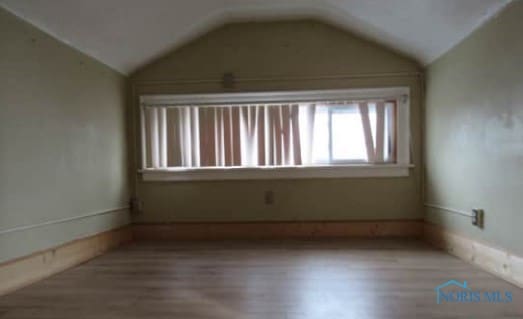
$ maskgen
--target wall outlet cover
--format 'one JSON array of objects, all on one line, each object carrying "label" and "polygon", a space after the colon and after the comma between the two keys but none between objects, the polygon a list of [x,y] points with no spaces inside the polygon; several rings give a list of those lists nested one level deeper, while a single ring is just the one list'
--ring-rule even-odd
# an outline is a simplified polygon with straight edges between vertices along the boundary
[{"label": "wall outlet cover", "polygon": [[484,213],[483,209],[473,209],[472,212],[472,224],[477,227],[482,228],[484,227]]}]

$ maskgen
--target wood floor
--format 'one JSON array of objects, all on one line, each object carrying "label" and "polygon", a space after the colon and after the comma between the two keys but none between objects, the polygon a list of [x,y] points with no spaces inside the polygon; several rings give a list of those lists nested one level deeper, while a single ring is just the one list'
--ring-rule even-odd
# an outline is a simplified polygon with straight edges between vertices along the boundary
[{"label": "wood floor", "polygon": [[[213,242],[133,243],[94,259],[82,265],[0,298],[0,318],[225,318],[272,318],[291,319],[326,318],[331,319],[348,318],[523,318],[523,290],[518,288],[445,253],[435,250],[420,241],[382,239],[362,240]],[[496,290],[513,292],[512,303],[496,303],[480,302],[436,304],[435,287],[451,279],[468,282],[470,289],[485,291]]]}]

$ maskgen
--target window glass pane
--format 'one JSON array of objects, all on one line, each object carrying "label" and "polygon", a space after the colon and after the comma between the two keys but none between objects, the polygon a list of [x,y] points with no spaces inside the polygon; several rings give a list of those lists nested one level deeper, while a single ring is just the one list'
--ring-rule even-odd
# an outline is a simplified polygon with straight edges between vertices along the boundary
[{"label": "window glass pane", "polygon": [[376,128],[377,126],[377,121],[376,104],[374,103],[369,103],[368,106],[368,110],[369,118],[371,129],[372,137],[373,141],[373,145],[376,146],[377,136]]},{"label": "window glass pane", "polygon": [[329,158],[329,110],[327,106],[322,106],[318,105],[316,109],[313,138],[313,148],[312,157],[314,163],[329,163],[330,159]]},{"label": "window glass pane", "polygon": [[332,156],[334,161],[367,160],[366,148],[361,117],[357,107],[344,108],[346,109],[338,108],[332,111],[332,117],[331,122],[332,130]]},{"label": "window glass pane", "polygon": [[394,122],[394,103],[385,103],[385,117],[384,121],[385,125],[384,132],[385,135],[384,140],[384,161],[391,162],[395,160],[394,155],[394,144],[393,146],[395,132],[394,131],[395,127]]}]

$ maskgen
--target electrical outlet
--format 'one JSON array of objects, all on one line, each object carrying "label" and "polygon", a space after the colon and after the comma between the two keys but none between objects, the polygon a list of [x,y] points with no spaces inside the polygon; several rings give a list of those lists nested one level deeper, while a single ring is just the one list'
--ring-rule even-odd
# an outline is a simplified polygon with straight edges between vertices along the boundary
[{"label": "electrical outlet", "polygon": [[483,209],[472,209],[472,224],[477,227],[479,228],[483,228],[484,226],[484,213]]},{"label": "electrical outlet", "polygon": [[265,191],[264,197],[264,201],[266,205],[270,205],[274,204],[274,195],[273,191]]}]

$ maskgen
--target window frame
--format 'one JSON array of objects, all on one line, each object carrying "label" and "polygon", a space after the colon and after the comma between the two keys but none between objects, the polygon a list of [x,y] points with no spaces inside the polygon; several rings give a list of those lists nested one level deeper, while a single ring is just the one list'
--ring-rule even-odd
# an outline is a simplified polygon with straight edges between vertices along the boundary
[{"label": "window frame", "polygon": [[[403,177],[409,175],[409,169],[413,167],[410,161],[410,91],[408,87],[388,87],[386,88],[368,88],[356,89],[260,92],[238,93],[184,94],[148,94],[139,96],[141,144],[140,142],[142,168],[139,171],[144,181],[176,181],[209,180],[273,179],[321,178],[376,177]],[[247,167],[209,167],[187,168],[152,169],[144,167],[145,159],[147,155],[145,145],[146,141],[145,132],[144,111],[146,107],[199,105],[200,106],[222,104],[249,104],[303,102],[335,100],[371,100],[374,99],[395,100],[396,113],[394,117],[395,125],[395,162],[375,163],[368,163],[364,161],[335,161],[330,164],[322,164],[311,166]]]}]

